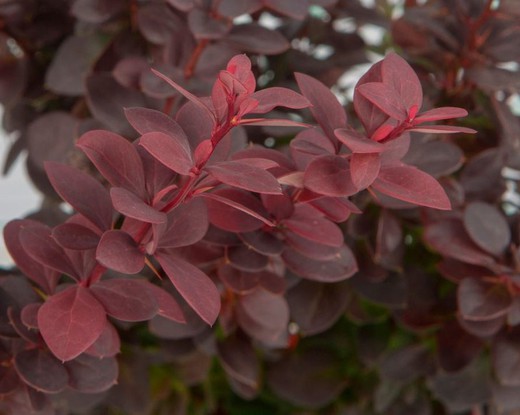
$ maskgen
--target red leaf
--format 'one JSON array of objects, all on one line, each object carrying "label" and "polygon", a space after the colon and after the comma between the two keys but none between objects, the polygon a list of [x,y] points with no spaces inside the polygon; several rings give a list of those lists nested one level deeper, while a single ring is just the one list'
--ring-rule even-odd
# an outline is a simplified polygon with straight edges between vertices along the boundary
[{"label": "red leaf", "polygon": [[403,104],[392,87],[382,82],[370,82],[359,86],[358,89],[359,93],[386,114],[395,119],[403,122],[408,116],[407,111]]},{"label": "red leaf", "polygon": [[425,125],[421,126],[414,126],[406,131],[412,131],[426,133],[436,133],[443,134],[456,133],[460,133],[473,134],[477,132],[476,130],[469,128],[456,126],[438,125]]},{"label": "red leaf", "polygon": [[201,240],[207,232],[209,224],[206,204],[201,198],[195,198],[182,204],[168,214],[168,226],[161,238],[159,242],[159,247],[166,247],[175,248],[192,245]]},{"label": "red leaf", "polygon": [[117,355],[120,351],[121,341],[117,330],[114,325],[107,321],[104,329],[101,334],[98,338],[84,353],[101,359],[107,357],[111,357]]},{"label": "red leaf", "polygon": [[143,135],[138,143],[147,150],[153,157],[172,170],[181,174],[188,175],[194,164],[192,157],[191,150],[185,136],[176,136],[159,132],[151,132]]},{"label": "red leaf", "polygon": [[96,259],[103,265],[113,270],[124,273],[131,274],[135,274],[139,272],[143,269],[145,262],[145,257],[138,245],[130,235],[123,231],[119,230],[112,230],[104,233],[100,241],[96,251]]},{"label": "red leaf", "polygon": [[217,319],[220,309],[220,295],[215,285],[208,276],[193,265],[181,259],[159,250],[155,255],[155,257],[172,282],[174,286],[184,299],[203,320],[211,326]]},{"label": "red leaf", "polygon": [[307,128],[311,125],[302,122],[294,121],[287,119],[262,118],[243,118],[238,121],[237,125],[245,125],[268,126],[291,127],[300,127]]},{"label": "red leaf", "polygon": [[407,112],[414,104],[419,109],[421,109],[423,97],[421,84],[418,77],[415,72],[407,62],[401,57],[394,53],[390,53],[384,58],[381,69],[382,81],[393,89],[399,98]]},{"label": "red leaf", "polygon": [[419,124],[419,123],[435,121],[447,119],[458,118],[467,116],[468,112],[464,109],[456,107],[442,107],[438,108],[435,108],[421,113],[416,116],[413,123]]},{"label": "red leaf", "polygon": [[46,302],[40,307],[38,314],[38,326],[42,336],[49,348],[58,359],[65,361],[73,359],[89,348],[97,339],[104,329],[106,322],[106,314],[104,308],[92,295],[87,288],[80,286],[72,286],[48,298]]},{"label": "red leaf", "polygon": [[221,182],[231,186],[255,192],[267,194],[282,194],[281,188],[275,177],[264,169],[251,164],[246,160],[234,160],[214,164],[205,168],[214,177]]},{"label": "red leaf", "polygon": [[491,320],[506,314],[510,308],[512,299],[510,294],[504,286],[482,281],[476,278],[465,278],[459,285],[457,293],[459,307],[462,315],[466,320],[479,321]]},{"label": "red leaf", "polygon": [[397,167],[387,167],[381,170],[377,179],[373,182],[372,187],[382,193],[398,199],[418,205],[444,210],[451,210],[451,204],[442,186],[431,176],[413,167],[404,165]]},{"label": "red leaf", "polygon": [[384,145],[370,139],[360,134],[355,131],[351,131],[347,129],[338,129],[334,131],[337,138],[344,144],[354,153],[381,153],[384,149]]},{"label": "red leaf", "polygon": [[102,231],[110,228],[112,220],[112,209],[108,194],[105,188],[99,182],[89,175],[72,167],[54,162],[45,162],[45,168],[46,172],[54,188],[61,197]]},{"label": "red leaf", "polygon": [[141,159],[135,147],[129,141],[117,134],[101,130],[94,130],[83,134],[78,141],[77,145],[87,156],[96,167],[101,174],[114,186],[123,187],[143,197],[145,196],[145,188],[144,171]]},{"label": "red leaf", "polygon": [[133,193],[121,187],[114,187],[110,189],[110,194],[114,208],[119,212],[131,218],[145,222],[154,224],[165,223],[167,219],[166,214],[157,210],[143,201]]},{"label": "red leaf", "polygon": [[168,292],[164,289],[156,285],[147,282],[147,288],[150,293],[154,296],[157,302],[158,306],[158,310],[157,314],[169,320],[174,321],[180,323],[186,323],[186,318],[183,311],[181,307],[175,298]]},{"label": "red leaf", "polygon": [[283,225],[289,230],[304,238],[317,242],[324,245],[335,247],[340,247],[344,241],[343,233],[337,225],[327,219],[318,217],[320,216],[300,215],[297,214],[292,217],[283,221]]},{"label": "red leaf", "polygon": [[381,165],[381,159],[379,153],[354,153],[350,160],[350,171],[353,184],[361,191],[371,185],[378,176]]},{"label": "red leaf", "polygon": [[330,196],[348,196],[357,193],[357,189],[352,182],[350,175],[349,162],[342,157],[334,155],[326,155],[314,159],[308,166],[305,172],[304,179],[304,185],[309,189],[319,194]]},{"label": "red leaf", "polygon": [[99,242],[100,236],[92,230],[79,224],[71,223],[64,223],[57,226],[52,230],[52,237],[58,244],[64,248],[74,250],[87,250],[96,248]]},{"label": "red leaf", "polygon": [[345,111],[337,99],[327,87],[319,81],[312,77],[301,73],[296,73],[295,75],[298,85],[304,96],[308,99],[311,104],[310,111],[329,139],[335,141],[334,129],[338,128],[342,128],[346,127],[347,121],[347,116]]},{"label": "red leaf", "polygon": [[158,311],[158,304],[155,296],[149,291],[147,283],[142,281],[124,278],[112,279],[98,282],[90,286],[91,292],[103,306],[107,314],[121,321],[129,321],[133,322],[150,320]]},{"label": "red leaf", "polygon": [[294,91],[287,88],[277,87],[271,87],[256,92],[251,95],[251,98],[258,101],[258,106],[251,112],[257,114],[263,114],[269,112],[274,108],[278,106],[294,109],[299,109],[308,107],[311,105],[308,99]]}]

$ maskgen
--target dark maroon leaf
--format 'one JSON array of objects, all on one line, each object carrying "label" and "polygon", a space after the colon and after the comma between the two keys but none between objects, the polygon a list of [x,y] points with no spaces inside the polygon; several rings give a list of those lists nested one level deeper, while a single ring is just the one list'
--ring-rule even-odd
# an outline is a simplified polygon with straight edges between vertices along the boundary
[{"label": "dark maroon leaf", "polygon": [[249,272],[243,272],[236,268],[228,264],[224,264],[218,268],[218,276],[225,286],[235,292],[241,294],[251,292],[258,286],[259,278],[259,273],[255,272],[247,273]]},{"label": "dark maroon leaf", "polygon": [[328,245],[324,245],[320,243],[306,239],[291,232],[285,232],[285,240],[288,246],[293,248],[300,253],[309,258],[322,261],[323,260],[335,260],[339,255],[341,247],[337,247]]},{"label": "dark maroon leaf", "polygon": [[112,220],[112,209],[108,194],[105,188],[97,181],[92,177],[85,173],[68,166],[52,162],[45,162],[45,168],[46,172],[54,188],[61,197],[80,213],[88,219],[101,230],[110,228]]},{"label": "dark maroon leaf", "polygon": [[298,85],[304,96],[308,99],[311,104],[310,110],[318,123],[329,139],[335,141],[334,129],[341,128],[346,127],[347,121],[347,117],[343,108],[337,99],[328,88],[319,81],[307,75],[300,73],[295,74]]},{"label": "dark maroon leaf", "polygon": [[73,359],[89,348],[103,332],[106,322],[106,314],[104,308],[92,295],[87,288],[80,286],[72,286],[48,298],[46,302],[40,307],[38,314],[38,326],[42,336],[49,348],[58,359],[65,361]]},{"label": "dark maroon leaf", "polygon": [[74,147],[74,141],[77,137],[78,131],[78,119],[68,113],[60,111],[51,111],[37,118],[27,126],[26,136],[28,153],[29,160],[35,164],[39,169],[43,169],[45,161],[65,162],[70,158],[73,153]]},{"label": "dark maroon leaf", "polygon": [[225,184],[242,189],[260,193],[271,194],[282,194],[281,188],[275,177],[264,169],[253,165],[246,160],[234,160],[214,164],[205,168],[213,177]]},{"label": "dark maroon leaf", "polygon": [[64,223],[59,225],[52,230],[52,237],[58,244],[64,248],[74,250],[82,250],[95,249],[99,243],[100,235],[85,226],[73,223]]},{"label": "dark maroon leaf", "polygon": [[305,186],[316,193],[328,196],[348,196],[356,193],[357,189],[352,181],[350,172],[349,163],[343,157],[334,155],[326,155],[317,158],[309,164],[305,172],[304,179]]},{"label": "dark maroon leaf", "polygon": [[472,361],[479,353],[482,349],[483,343],[480,339],[473,336],[468,333],[455,321],[445,324],[437,334],[437,340],[438,348],[437,355],[439,363],[444,370],[448,372],[455,372],[460,370]]},{"label": "dark maroon leaf", "polygon": [[102,36],[90,35],[92,36],[70,36],[61,44],[54,57],[46,73],[45,80],[46,87],[54,93],[73,96],[82,95],[85,93],[85,86],[86,78],[91,70],[95,60],[101,53],[105,43]]},{"label": "dark maroon leaf", "polygon": [[253,272],[260,271],[266,268],[268,264],[268,257],[257,252],[243,245],[235,247],[230,247],[227,253],[227,258],[229,263],[236,268],[244,271]]},{"label": "dark maroon leaf", "polygon": [[0,395],[7,395],[17,390],[20,386],[20,379],[18,374],[14,366],[4,367],[3,365],[0,369]]},{"label": "dark maroon leaf", "polygon": [[493,344],[493,365],[497,378],[502,385],[509,386],[520,386],[520,374],[519,370],[520,366],[520,354],[519,350],[520,340],[520,334],[517,328],[512,331],[498,337]]},{"label": "dark maroon leaf", "polygon": [[475,278],[466,278],[459,283],[458,292],[458,302],[461,314],[465,319],[477,321],[486,320],[491,320],[506,314],[511,304],[511,296],[504,286]]},{"label": "dark maroon leaf", "polygon": [[432,353],[423,345],[410,345],[393,350],[383,355],[379,365],[379,369],[381,376],[385,379],[396,382],[408,383],[421,376],[426,376],[432,374],[434,370],[434,363]]},{"label": "dark maroon leaf", "polygon": [[61,362],[47,351],[38,349],[23,350],[17,354],[14,359],[15,368],[22,380],[36,390],[47,393],[56,393],[62,391],[67,386],[69,378],[67,371]]},{"label": "dark maroon leaf", "polygon": [[258,288],[252,292],[241,296],[237,305],[236,313],[237,322],[243,330],[253,338],[269,346],[275,347],[278,346],[284,347],[287,341],[287,326],[289,322],[289,310],[285,297],[274,294],[261,288]]},{"label": "dark maroon leaf", "polygon": [[150,283],[146,283],[148,292],[154,297],[158,305],[158,310],[157,314],[170,320],[181,323],[185,323],[186,319],[183,311],[177,300],[166,290],[156,285]]},{"label": "dark maroon leaf", "polygon": [[28,304],[22,308],[20,315],[21,322],[29,329],[37,329],[38,327],[37,314],[40,307],[42,303],[32,303]]},{"label": "dark maroon leaf", "polygon": [[281,254],[284,248],[283,243],[277,236],[273,233],[266,232],[262,230],[252,232],[242,233],[241,232],[238,236],[246,246],[252,249],[261,254],[269,256],[275,256]]},{"label": "dark maroon leaf", "polygon": [[260,389],[260,365],[255,351],[250,342],[239,336],[232,336],[217,344],[217,349],[220,360],[227,375],[239,382],[246,385],[255,390]]},{"label": "dark maroon leaf", "polygon": [[227,19],[216,18],[213,11],[208,10],[204,10],[200,8],[193,8],[188,14],[188,24],[191,31],[196,39],[210,39],[214,40],[223,38],[229,31],[232,25]]},{"label": "dark maroon leaf", "polygon": [[449,142],[433,141],[423,141],[414,139],[411,144],[410,150],[406,155],[403,160],[406,164],[412,165],[429,174],[435,177],[444,176],[454,172],[460,168],[464,160],[464,154],[458,146]]},{"label": "dark maroon leaf", "polygon": [[87,156],[101,173],[113,186],[122,187],[134,192],[140,196],[144,196],[144,172],[142,162],[136,149],[133,145],[124,138],[117,134],[106,131],[98,130],[86,132],[78,141],[77,145]]},{"label": "dark maroon leaf", "polygon": [[324,282],[336,282],[344,280],[352,276],[357,270],[357,263],[350,249],[343,245],[340,251],[338,259],[328,261],[321,261],[312,259],[303,255],[296,251],[288,249],[284,252],[282,256],[288,268],[298,275],[304,278],[315,281]]},{"label": "dark maroon leaf", "polygon": [[464,225],[466,230],[473,241],[481,248],[490,253],[498,256],[508,247],[511,237],[509,226],[503,214],[494,206],[484,202],[476,201],[467,205],[464,214]]},{"label": "dark maroon leaf", "polygon": [[274,223],[267,219],[265,210],[259,200],[249,193],[236,189],[223,189],[209,193],[204,193],[200,194],[206,198],[210,223],[221,229],[231,232],[251,232],[259,229],[265,224],[274,227]]},{"label": "dark maroon leaf", "polygon": [[140,280],[122,278],[120,279],[112,279],[98,282],[90,286],[91,292],[103,306],[107,314],[119,320],[126,321],[145,321],[150,319],[158,313],[159,307],[156,298],[148,289],[148,285]]},{"label": "dark maroon leaf", "polygon": [[115,327],[108,321],[104,328],[102,332],[98,338],[84,353],[102,359],[106,357],[111,357],[116,355],[120,353],[120,349],[121,343],[119,335]]},{"label": "dark maroon leaf", "polygon": [[218,315],[220,308],[220,295],[214,284],[209,277],[193,265],[177,257],[173,257],[166,252],[158,251],[155,256],[165,272],[183,298],[193,309],[207,324],[212,325],[215,321]]},{"label": "dark maroon leaf", "polygon": [[71,13],[79,19],[91,23],[97,24],[105,22],[123,10],[125,6],[124,0],[107,1],[105,0],[77,0],[72,4]]},{"label": "dark maroon leaf", "polygon": [[345,312],[351,296],[350,289],[347,284],[343,282],[332,284],[323,284],[316,282],[303,280],[293,288],[288,291],[287,298],[290,309],[291,317],[298,326],[302,334],[312,336],[323,332],[331,327],[340,317]]},{"label": "dark maroon leaf", "polygon": [[[176,14],[164,3],[148,3],[138,7],[137,18],[137,24],[141,33],[147,40],[153,44],[157,44],[161,45],[167,43],[172,36],[181,28],[184,26],[182,22]],[[174,3],[182,3],[178,0]]]},{"label": "dark maroon leaf", "polygon": [[380,192],[395,198],[401,200],[422,206],[430,207],[442,210],[450,210],[451,204],[442,186],[431,176],[413,167],[404,165],[397,167],[388,167],[382,168],[377,179],[373,182],[372,187]]},{"label": "dark maroon leaf", "polygon": [[480,249],[469,237],[466,232],[461,221],[454,219],[441,221],[427,226],[424,233],[424,237],[427,243],[433,247],[437,251],[442,254],[460,261],[475,265],[489,266],[494,263],[493,258]]},{"label": "dark maroon leaf", "polygon": [[163,164],[175,172],[186,175],[189,174],[194,165],[189,144],[184,134],[175,136],[171,132],[169,135],[159,131],[157,132],[149,132],[144,134],[139,141],[139,145],[143,146],[150,154]]},{"label": "dark maroon leaf", "polygon": [[129,274],[135,274],[139,272],[143,269],[145,262],[145,257],[139,246],[130,235],[123,231],[119,230],[112,230],[104,233],[100,241],[96,251],[96,259],[105,266],[116,271]]},{"label": "dark maroon leaf", "polygon": [[244,14],[248,14],[254,12],[262,7],[262,0],[244,0],[240,1],[230,0],[222,0],[218,6],[218,12],[223,15],[231,17],[236,17]]},{"label": "dark maroon leaf", "polygon": [[292,353],[282,360],[270,366],[267,375],[267,382],[271,389],[280,397],[296,405],[314,409],[322,407],[333,401],[346,386],[346,380],[341,371],[338,357],[329,351],[317,349],[310,349],[300,354]]},{"label": "dark maroon leaf", "polygon": [[83,354],[77,358],[71,361],[66,363],[67,370],[69,374],[69,386],[73,389],[85,393],[96,393],[105,391],[116,384],[118,375],[118,365],[116,359],[112,357],[100,358]]},{"label": "dark maroon leaf", "polygon": [[250,24],[235,25],[231,30],[225,41],[229,43],[234,47],[245,52],[270,55],[279,54],[286,51],[290,46],[288,41],[277,31],[268,29],[255,23],[248,23]]},{"label": "dark maroon leaf", "polygon": [[39,223],[31,223],[29,224],[21,224],[19,236],[20,242],[24,247],[25,251],[31,258],[48,267],[74,278],[79,278],[74,266],[66,254],[62,247],[55,242],[51,235],[51,229]]}]

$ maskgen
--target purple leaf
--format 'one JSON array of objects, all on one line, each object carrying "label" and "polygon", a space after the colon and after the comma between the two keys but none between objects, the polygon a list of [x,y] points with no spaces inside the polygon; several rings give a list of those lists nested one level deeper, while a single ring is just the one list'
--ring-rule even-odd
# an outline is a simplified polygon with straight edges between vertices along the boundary
[{"label": "purple leaf", "polygon": [[372,187],[382,193],[395,198],[401,200],[422,206],[430,207],[442,210],[447,210],[451,209],[451,204],[442,186],[431,176],[413,167],[404,165],[396,167],[386,167],[381,170],[377,179],[373,182]]},{"label": "purple leaf", "polygon": [[169,320],[174,321],[180,323],[186,323],[186,318],[183,311],[181,307],[175,298],[168,292],[164,289],[158,286],[148,282],[146,287],[150,294],[154,296],[158,305],[158,310],[157,314]]},{"label": "purple leaf", "polygon": [[336,140],[334,133],[334,129],[346,127],[347,121],[347,117],[345,111],[337,99],[327,87],[319,81],[307,75],[300,73],[295,74],[298,85],[304,96],[308,99],[311,104],[310,110],[316,120],[328,138],[334,141]]},{"label": "purple leaf", "polygon": [[269,346],[276,347],[285,346],[287,339],[287,326],[289,322],[289,309],[286,301],[283,296],[274,294],[259,287],[258,289],[248,294],[243,295],[239,300],[236,311],[236,318],[239,325],[249,336]]},{"label": "purple leaf", "polygon": [[110,189],[110,194],[114,208],[114,209],[128,217],[148,223],[158,224],[166,222],[167,218],[165,213],[159,211],[146,203],[133,193],[121,187],[114,187]]},{"label": "purple leaf", "polygon": [[350,169],[352,182],[359,190],[363,190],[372,184],[379,174],[381,165],[381,159],[379,153],[354,153],[350,160]]},{"label": "purple leaf", "polygon": [[495,341],[492,349],[493,365],[497,378],[502,385],[509,386],[520,386],[520,337],[518,329],[512,328],[511,331],[498,337]]},{"label": "purple leaf", "polygon": [[304,183],[307,188],[319,194],[330,196],[347,196],[355,194],[358,190],[352,182],[350,175],[349,162],[342,157],[334,155],[327,155],[316,158],[309,164],[305,172],[304,179]]},{"label": "purple leaf", "polygon": [[145,254],[140,250],[139,246],[130,235],[123,231],[119,230],[112,230],[104,233],[100,241],[96,251],[96,259],[103,265],[116,271],[128,274],[134,274],[138,273],[143,269],[145,262]]},{"label": "purple leaf", "polygon": [[460,312],[465,319],[473,321],[480,321],[491,320],[504,315],[508,312],[512,300],[511,296],[505,287],[475,278],[465,278],[459,285],[457,293]]},{"label": "purple leaf", "polygon": [[217,319],[220,309],[220,295],[215,285],[208,276],[193,265],[179,258],[173,256],[164,251],[157,251],[155,257],[162,267],[164,271],[172,282],[174,286],[184,299],[192,308],[207,324],[212,325]]},{"label": "purple leaf", "polygon": [[274,176],[265,170],[250,163],[246,160],[236,160],[217,163],[207,167],[206,170],[214,177],[221,182],[237,188],[248,190],[253,192],[269,194],[281,194],[282,192],[280,185]]},{"label": "purple leaf", "polygon": [[262,118],[243,118],[238,121],[238,125],[248,125],[263,126],[296,127],[300,127],[307,128],[311,125],[304,123],[287,119]]},{"label": "purple leaf", "polygon": [[108,194],[105,188],[99,182],[89,175],[72,167],[54,162],[45,162],[45,168],[46,172],[54,188],[61,197],[80,213],[88,219],[101,230],[110,229],[112,220],[112,209]]},{"label": "purple leaf", "polygon": [[73,359],[89,348],[101,334],[106,324],[106,314],[103,307],[90,292],[87,288],[80,286],[72,286],[48,298],[46,302],[40,307],[38,314],[38,326],[42,336],[49,348],[58,359],[65,361]]},{"label": "purple leaf", "polygon": [[236,293],[243,294],[254,291],[258,285],[259,279],[259,272],[244,272],[228,264],[224,264],[218,268],[218,277],[227,288]]},{"label": "purple leaf", "polygon": [[484,202],[476,201],[467,205],[465,210],[463,219],[465,228],[471,238],[479,247],[492,254],[498,256],[502,254],[509,245],[511,240],[511,233],[509,225],[504,216],[496,207]]},{"label": "purple leaf", "polygon": [[261,254],[269,256],[275,256],[281,254],[284,248],[283,242],[279,239],[274,234],[260,230],[251,232],[241,233],[238,236],[247,247]]},{"label": "purple leaf", "polygon": [[403,104],[392,87],[382,82],[371,82],[358,86],[358,92],[383,112],[396,120],[403,121],[408,117],[407,109],[403,107]]},{"label": "purple leaf", "polygon": [[150,69],[153,73],[167,83],[200,109],[208,115],[213,120],[215,120],[215,115],[208,105],[203,101],[166,76],[154,69]]},{"label": "purple leaf", "polygon": [[153,157],[172,170],[181,174],[188,175],[194,165],[190,147],[184,134],[181,136],[175,136],[171,134],[167,134],[160,132],[150,132],[143,135],[138,143],[147,150]]},{"label": "purple leaf", "polygon": [[14,365],[17,372],[24,382],[37,390],[46,393],[56,393],[61,391],[67,387],[69,378],[67,371],[61,362],[52,355],[47,350],[35,349],[29,349],[17,353],[14,358]]},{"label": "purple leaf", "polygon": [[120,353],[120,349],[121,343],[119,335],[114,325],[107,321],[107,322],[102,332],[98,338],[84,353],[102,359],[106,357],[112,357]]},{"label": "purple leaf", "polygon": [[71,388],[80,392],[92,394],[102,392],[110,388],[117,383],[118,371],[118,365],[116,359],[113,357],[100,358],[86,355],[82,355],[72,361],[66,363],[66,367],[70,377],[69,384]]},{"label": "purple leaf", "polygon": [[309,258],[321,261],[333,260],[337,259],[340,252],[340,248],[326,245],[304,238],[292,232],[285,232],[285,240],[286,244],[305,256]]},{"label": "purple leaf", "polygon": [[77,145],[87,156],[105,178],[114,186],[123,187],[143,197],[145,196],[145,186],[143,165],[136,148],[124,138],[117,134],[101,130],[94,130],[86,133],[78,140]]},{"label": "purple leaf", "polygon": [[308,13],[311,1],[307,0],[289,1],[281,2],[277,0],[263,0],[264,6],[269,8],[273,10],[277,13],[285,15],[298,20],[303,20]]},{"label": "purple leaf", "polygon": [[256,23],[247,23],[249,24],[234,25],[229,34],[225,37],[225,42],[237,49],[245,52],[272,55],[279,54],[286,51],[290,46],[286,38],[277,31],[268,29]]},{"label": "purple leaf", "polygon": [[243,271],[250,272],[256,272],[264,270],[268,264],[268,258],[264,255],[260,254],[253,250],[243,245],[238,246],[229,248],[227,254],[227,258],[230,264],[236,268]]},{"label": "purple leaf", "polygon": [[155,296],[148,290],[148,284],[142,281],[124,278],[112,279],[98,282],[90,286],[91,292],[103,306],[107,314],[121,321],[145,321],[151,319],[158,311],[158,303]]},{"label": "purple leaf", "polygon": [[264,114],[271,111],[274,108],[278,106],[294,109],[300,109],[308,107],[311,105],[308,99],[294,91],[287,88],[277,87],[271,87],[256,92],[251,95],[251,98],[258,101],[258,106],[251,112],[255,114]]}]

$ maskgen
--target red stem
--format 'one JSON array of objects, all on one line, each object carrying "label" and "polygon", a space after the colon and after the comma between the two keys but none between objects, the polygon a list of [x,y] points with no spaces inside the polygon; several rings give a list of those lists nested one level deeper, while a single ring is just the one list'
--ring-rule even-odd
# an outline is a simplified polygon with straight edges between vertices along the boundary
[{"label": "red stem", "polygon": [[198,43],[184,69],[184,76],[186,80],[191,78],[193,75],[198,61],[202,53],[207,45],[208,45],[209,41],[208,39],[201,39]]}]

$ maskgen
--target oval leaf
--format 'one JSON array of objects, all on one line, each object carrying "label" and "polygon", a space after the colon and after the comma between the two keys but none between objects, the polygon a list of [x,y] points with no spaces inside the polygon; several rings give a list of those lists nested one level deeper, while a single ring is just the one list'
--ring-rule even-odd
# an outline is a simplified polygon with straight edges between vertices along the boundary
[{"label": "oval leaf", "polygon": [[130,235],[123,231],[119,230],[112,230],[104,233],[100,241],[96,251],[96,258],[102,265],[119,272],[130,274],[135,274],[139,272],[143,269],[145,262],[145,257],[139,246]]}]

